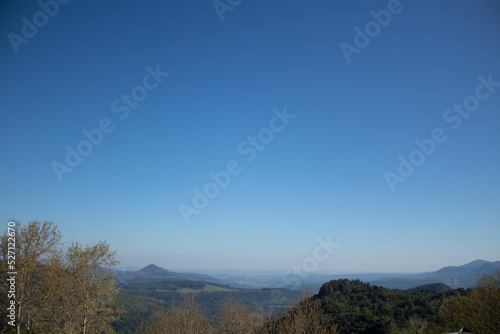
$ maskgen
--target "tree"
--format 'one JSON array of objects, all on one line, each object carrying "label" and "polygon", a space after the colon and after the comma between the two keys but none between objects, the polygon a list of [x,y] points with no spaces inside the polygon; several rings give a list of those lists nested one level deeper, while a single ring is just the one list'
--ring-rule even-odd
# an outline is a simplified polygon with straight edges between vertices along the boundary
[{"label": "tree", "polygon": [[400,333],[403,334],[423,334],[425,333],[428,326],[428,321],[422,318],[415,316],[410,318],[407,324],[404,328]]},{"label": "tree", "polygon": [[211,328],[207,321],[203,312],[200,308],[195,301],[195,294],[187,294],[181,303],[181,306],[178,313],[180,328],[182,334],[209,333],[211,332]]},{"label": "tree", "polygon": [[480,333],[500,333],[500,270],[494,273],[485,275],[478,280],[475,288],[467,295],[445,301],[440,310],[438,319],[443,329],[448,330],[455,330],[464,327],[473,332]]},{"label": "tree", "polygon": [[[2,279],[2,295],[6,295],[7,272],[16,270],[16,333],[62,333],[69,334],[78,333],[87,334],[112,332],[108,324],[121,311],[112,306],[113,299],[117,294],[116,277],[109,269],[118,263],[115,252],[110,251],[109,244],[101,242],[83,247],[79,243],[74,244],[64,253],[61,248],[61,233],[52,222],[31,221],[26,227],[21,226],[17,228],[14,270],[8,266],[10,237],[8,231],[1,236],[0,263],[0,275]],[[5,304],[4,298],[2,298],[0,304]],[[6,308],[2,305],[2,311]]]},{"label": "tree", "polygon": [[169,331],[169,327],[176,323],[175,322],[176,318],[174,313],[169,309],[164,309],[156,312],[148,318],[145,324],[141,325],[140,334],[161,334],[174,333],[173,331]]},{"label": "tree", "polygon": [[250,311],[246,305],[239,301],[236,301],[229,295],[220,307],[215,317],[214,326],[217,333],[224,334],[244,334],[255,333],[263,324],[264,318],[261,314],[253,313]]},{"label": "tree", "polygon": [[305,289],[302,294],[301,301],[294,307],[290,306],[288,310],[281,319],[275,320],[276,324],[271,324],[271,333],[284,334],[334,334],[338,333],[338,329],[329,316],[324,313],[320,300],[315,297],[308,297],[309,293]]},{"label": "tree", "polygon": [[[47,275],[48,267],[44,265],[60,254],[61,238],[61,233],[52,222],[46,222],[32,221],[26,226],[22,226],[20,222],[17,227],[15,242],[15,256],[16,302],[16,333],[20,334],[23,327],[29,333],[33,332],[35,322],[47,305],[49,296],[41,290],[42,283]],[[13,271],[7,268],[9,251],[8,253],[9,235],[6,231],[1,237],[1,256],[3,289],[7,288],[6,284],[7,272]]]},{"label": "tree", "polygon": [[482,333],[500,333],[500,270],[498,270],[491,274],[486,274],[478,280],[474,294],[475,298],[477,299],[475,304],[478,308],[478,312],[482,321],[478,323],[478,328],[477,332]]},{"label": "tree", "polygon": [[59,257],[54,257],[47,265],[46,276],[41,288],[49,298],[44,313],[43,313],[38,326],[41,331],[48,333],[57,333],[62,332],[70,334],[74,333],[73,326],[74,315],[70,313],[72,310],[73,291],[68,288],[71,284],[71,278],[65,268],[64,257],[62,253]]},{"label": "tree", "polygon": [[111,267],[116,266],[119,262],[116,258],[116,251],[110,251],[110,245],[104,241],[100,241],[96,244],[83,246],[78,243],[74,243],[69,247],[65,257],[65,268],[67,279],[61,283],[70,299],[65,299],[67,306],[67,320],[82,334],[93,333],[112,332],[109,323],[121,312],[113,306],[113,302],[118,292],[116,285],[117,275],[111,272]]},{"label": "tree", "polygon": [[182,301],[179,308],[170,306],[167,310],[162,310],[157,312],[152,316],[151,316],[141,332],[146,334],[208,334],[213,333],[213,330],[202,311],[195,301],[195,296],[192,294],[187,294]]}]

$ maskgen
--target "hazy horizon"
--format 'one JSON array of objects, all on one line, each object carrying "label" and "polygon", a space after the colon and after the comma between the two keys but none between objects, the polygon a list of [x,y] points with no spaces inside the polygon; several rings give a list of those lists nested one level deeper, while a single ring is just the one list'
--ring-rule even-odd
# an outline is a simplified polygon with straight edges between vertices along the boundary
[{"label": "hazy horizon", "polygon": [[295,267],[312,272],[406,273],[431,271],[480,259],[498,261],[500,253],[500,130],[500,1],[314,1],[233,1],[229,9],[215,8],[212,1],[83,2],[62,2],[48,9],[37,2],[4,1],[0,6],[1,59],[0,150],[3,160],[0,166],[0,230],[5,230],[9,219],[53,221],[62,232],[64,244],[108,241],[125,268],[154,263],[163,268],[286,270]]},{"label": "hazy horizon", "polygon": [[[129,266],[125,267],[120,265],[113,268],[116,270],[121,271],[138,271],[150,265],[154,265],[167,270],[180,273],[184,272],[203,273],[237,273],[237,272],[249,274],[249,273],[260,274],[280,275],[291,268],[275,269],[260,269],[256,268],[252,269],[240,268],[215,268],[211,269],[205,268],[171,268],[166,265],[160,265],[156,263],[149,263],[141,266]],[[354,274],[416,274],[436,271],[445,267],[456,266],[461,266],[471,262],[481,260],[491,262],[495,262],[500,260],[494,260],[477,259],[469,262],[454,264],[450,264],[439,267],[421,271],[346,271],[324,270],[315,270],[312,274],[331,275]]]}]

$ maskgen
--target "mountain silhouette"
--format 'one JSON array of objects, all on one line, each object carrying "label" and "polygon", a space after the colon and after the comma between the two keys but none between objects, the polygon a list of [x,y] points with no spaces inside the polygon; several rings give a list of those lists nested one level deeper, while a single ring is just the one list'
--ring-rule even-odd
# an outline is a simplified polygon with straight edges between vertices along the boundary
[{"label": "mountain silhouette", "polygon": [[421,274],[407,275],[404,277],[394,277],[375,280],[370,281],[371,284],[390,288],[409,289],[421,285],[437,283],[441,283],[453,288],[470,288],[475,287],[477,280],[486,274],[491,273],[497,270],[500,270],[500,261],[491,262],[479,259],[460,266],[447,266],[435,271]]},{"label": "mountain silhouette", "polygon": [[225,282],[209,275],[194,273],[179,273],[167,270],[154,264],[151,264],[137,271],[117,271],[118,275],[118,284],[125,283],[139,283],[154,282],[166,280],[183,280],[202,281],[212,283],[224,284]]}]

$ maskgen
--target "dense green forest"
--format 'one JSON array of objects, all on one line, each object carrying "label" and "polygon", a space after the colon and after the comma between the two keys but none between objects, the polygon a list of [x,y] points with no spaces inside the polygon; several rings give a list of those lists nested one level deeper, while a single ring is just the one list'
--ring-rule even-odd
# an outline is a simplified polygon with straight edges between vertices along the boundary
[{"label": "dense green forest", "polygon": [[252,312],[259,312],[269,314],[282,314],[289,306],[298,302],[301,296],[299,292],[286,289],[239,289],[220,284],[186,280],[174,281],[166,281],[143,283],[129,283],[117,285],[120,291],[115,305],[128,311],[113,322],[113,327],[117,333],[135,333],[140,327],[144,319],[158,311],[164,309],[168,306],[179,307],[187,294],[193,294],[197,304],[208,319],[213,319],[224,302],[229,298],[239,301]]},{"label": "dense green forest", "polygon": [[326,314],[330,315],[334,322],[340,326],[347,333],[397,333],[406,326],[408,321],[413,317],[418,317],[429,322],[435,321],[440,307],[444,300],[449,298],[466,295],[467,291],[461,289],[457,290],[445,289],[445,292],[434,292],[443,289],[441,285],[431,286],[410,290],[391,289],[375,286],[356,280],[343,279],[328,282],[323,285],[318,294],[314,297],[320,300]]},{"label": "dense green forest", "polygon": [[197,281],[182,280],[178,281],[166,281],[143,283],[130,283],[119,285],[119,291],[123,294],[153,298],[164,301],[167,305],[177,306],[188,292],[196,295],[196,301],[207,315],[209,317],[213,316],[226,298],[231,297],[242,302],[252,310],[264,310],[270,313],[282,313],[286,310],[288,305],[298,303],[300,296],[300,292],[277,288],[247,289],[233,288],[227,285]]},{"label": "dense green forest", "polygon": [[152,298],[129,295],[119,292],[114,302],[114,306],[126,311],[113,321],[111,325],[115,333],[131,334],[137,332],[140,328],[145,319],[149,318],[158,311],[166,309],[167,305],[164,301]]}]

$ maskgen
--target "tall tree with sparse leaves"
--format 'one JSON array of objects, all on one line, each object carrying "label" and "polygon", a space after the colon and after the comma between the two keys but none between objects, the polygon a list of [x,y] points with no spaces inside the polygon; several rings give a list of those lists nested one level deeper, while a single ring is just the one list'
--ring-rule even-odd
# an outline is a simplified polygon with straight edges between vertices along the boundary
[{"label": "tall tree with sparse leaves", "polygon": [[[47,275],[48,268],[46,265],[52,258],[57,257],[60,251],[61,242],[61,233],[56,226],[51,222],[46,222],[32,221],[26,226],[22,226],[20,222],[17,227],[15,242],[15,256],[16,302],[16,333],[20,334],[22,329],[29,333],[33,333],[35,324],[37,319],[42,316],[43,311],[47,307],[48,297],[45,291],[41,290],[42,283]],[[3,284],[7,283],[5,275],[8,271],[7,267],[9,236],[6,231],[1,237],[1,245],[2,279]]]},{"label": "tall tree with sparse leaves", "polygon": [[[90,334],[112,333],[109,324],[121,311],[112,305],[118,291],[115,285],[117,277],[110,269],[119,263],[116,259],[116,252],[110,251],[110,245],[103,240],[96,244],[83,246],[76,242],[63,253],[61,242],[61,233],[52,222],[31,221],[27,226],[18,226],[16,240],[15,268],[16,272],[16,334],[25,333],[32,334],[41,333]],[[0,260],[0,275],[2,279],[2,293],[6,293],[6,282],[9,235],[5,232],[1,237]]]},{"label": "tall tree with sparse leaves", "polygon": [[490,274],[486,274],[477,281],[476,288],[467,295],[445,301],[441,307],[438,319],[443,330],[454,330],[464,327],[473,332],[478,333],[500,333],[500,270]]}]

